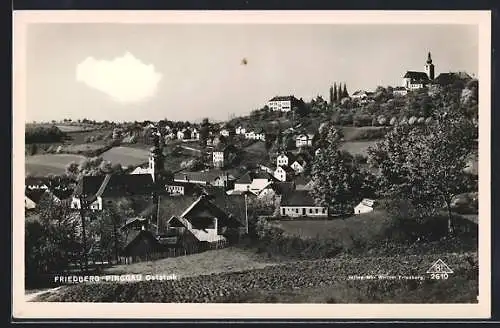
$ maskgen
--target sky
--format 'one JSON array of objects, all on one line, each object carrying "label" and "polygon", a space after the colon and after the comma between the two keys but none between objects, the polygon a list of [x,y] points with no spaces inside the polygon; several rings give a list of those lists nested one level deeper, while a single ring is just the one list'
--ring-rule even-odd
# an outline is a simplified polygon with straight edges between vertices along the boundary
[{"label": "sky", "polygon": [[[463,71],[477,75],[478,65],[478,28],[473,25],[280,25],[149,24],[125,24],[39,23],[28,26],[27,45],[27,105],[26,122],[60,120],[64,118],[119,121],[139,121],[164,119],[198,121],[205,117],[215,120],[226,120],[232,115],[245,115],[255,109],[263,107],[269,99],[277,95],[291,95],[308,100],[319,95],[328,100],[329,88],[335,82],[345,83],[350,94],[359,89],[372,90],[378,86],[399,85],[406,70],[423,71],[428,52],[431,52],[436,74],[453,71]],[[245,57],[247,64],[241,64]]]}]

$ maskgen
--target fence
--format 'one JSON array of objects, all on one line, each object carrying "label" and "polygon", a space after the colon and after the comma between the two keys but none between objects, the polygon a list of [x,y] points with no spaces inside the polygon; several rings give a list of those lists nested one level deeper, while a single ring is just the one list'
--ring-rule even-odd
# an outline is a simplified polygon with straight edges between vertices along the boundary
[{"label": "fence", "polygon": [[119,263],[128,264],[147,261],[152,261],[167,258],[183,256],[195,254],[203,252],[208,250],[212,250],[226,248],[229,244],[227,240],[219,240],[219,241],[211,243],[202,244],[204,243],[193,245],[188,248],[166,248],[165,250],[149,252],[144,254],[139,255],[127,256],[121,256],[119,259]]}]

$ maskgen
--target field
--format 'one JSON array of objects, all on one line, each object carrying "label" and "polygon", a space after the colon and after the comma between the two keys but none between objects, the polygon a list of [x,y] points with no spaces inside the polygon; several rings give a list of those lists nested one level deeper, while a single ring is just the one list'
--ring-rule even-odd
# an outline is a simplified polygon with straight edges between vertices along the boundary
[{"label": "field", "polygon": [[57,174],[61,174],[65,172],[65,168],[67,164],[73,161],[78,163],[86,157],[80,155],[62,154],[45,154],[39,155],[27,156],[25,160],[25,169],[27,174],[38,175]]},{"label": "field", "polygon": [[353,155],[359,154],[364,156],[368,156],[368,152],[367,151],[369,147],[374,145],[378,140],[374,140],[376,141],[348,141],[343,143],[341,147],[341,149],[345,150],[352,154]]},{"label": "field", "polygon": [[178,257],[168,258],[155,261],[134,263],[129,265],[118,265],[105,270],[105,274],[135,274],[139,273],[146,274],[175,274],[179,277],[186,277],[197,276],[205,274],[212,274],[224,272],[231,272],[263,268],[267,266],[275,264],[248,250],[231,247],[226,249],[206,251],[202,253]]},{"label": "field", "polygon": [[344,126],[339,128],[343,129],[342,130],[343,136],[345,141],[352,141],[359,140],[363,138],[367,135],[371,133],[374,134],[378,131],[382,130],[384,128],[380,127],[356,127]]},{"label": "field", "polygon": [[[348,256],[310,261],[306,260],[268,266],[259,269],[194,276],[172,280],[117,283],[89,283],[63,287],[56,292],[42,294],[33,301],[66,302],[115,302],[202,303],[206,302],[227,303],[351,303],[477,303],[478,285],[477,253],[458,254],[448,253],[436,255],[365,257],[354,257]],[[438,258],[442,259],[454,272],[448,280],[432,280],[426,272]],[[353,280],[348,278],[353,275],[375,277],[367,280]],[[401,278],[409,276],[418,277],[412,281]]]},{"label": "field", "polygon": [[140,165],[148,161],[149,151],[144,149],[127,147],[123,147],[119,146],[121,147],[116,147],[104,152],[101,156],[104,160],[109,161],[114,164],[120,164],[123,166],[135,166]]},{"label": "field", "polygon": [[74,125],[68,125],[56,124],[56,127],[60,129],[63,132],[67,132],[65,133],[72,132],[92,131],[96,129],[94,126],[90,126]]},{"label": "field", "polygon": [[344,244],[351,242],[353,236],[367,240],[372,239],[381,234],[386,230],[389,225],[390,221],[385,212],[374,211],[374,212],[359,215],[345,218],[335,218],[328,220],[294,220],[270,221],[274,225],[284,230],[287,235],[298,236],[304,239],[311,238],[331,238],[340,241]]}]

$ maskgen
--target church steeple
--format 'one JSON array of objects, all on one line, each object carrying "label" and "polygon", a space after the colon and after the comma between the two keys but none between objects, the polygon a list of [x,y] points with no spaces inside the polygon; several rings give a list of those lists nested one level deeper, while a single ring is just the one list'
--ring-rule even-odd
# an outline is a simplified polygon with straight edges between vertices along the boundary
[{"label": "church steeple", "polygon": [[432,53],[428,52],[428,56],[426,64],[427,63],[428,64],[432,64],[432,61],[431,54]]},{"label": "church steeple", "polygon": [[153,181],[157,182],[163,173],[164,165],[163,151],[161,143],[161,136],[159,131],[153,131],[152,135],[153,139],[153,146],[150,150],[149,163],[149,170],[153,178]]},{"label": "church steeple", "polygon": [[425,67],[425,72],[430,80],[434,80],[434,66],[432,62],[431,54],[432,53],[428,52],[428,56]]}]

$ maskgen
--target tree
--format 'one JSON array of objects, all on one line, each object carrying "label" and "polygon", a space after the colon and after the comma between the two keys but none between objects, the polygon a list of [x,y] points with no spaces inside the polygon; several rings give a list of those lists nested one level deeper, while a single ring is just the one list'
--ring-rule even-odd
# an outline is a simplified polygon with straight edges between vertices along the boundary
[{"label": "tree", "polygon": [[329,94],[330,105],[333,105],[336,100],[335,97],[335,93],[334,88],[335,87],[331,86],[330,85]]},{"label": "tree", "polygon": [[199,133],[200,133],[200,142],[203,147],[206,147],[209,135],[210,125],[208,118],[204,118],[202,121]]},{"label": "tree", "polygon": [[437,213],[444,204],[448,212],[448,232],[453,234],[454,228],[452,219],[451,204],[453,197],[466,191],[471,185],[471,176],[464,171],[474,146],[474,127],[471,121],[460,113],[451,112],[442,115],[436,120],[427,125],[410,126],[406,125],[399,125],[386,135],[385,139],[369,150],[371,164],[380,171],[382,185],[385,193],[390,199],[407,199],[416,210],[416,219]]},{"label": "tree", "polygon": [[369,173],[362,170],[359,167],[354,161],[353,157],[347,152],[339,150],[340,142],[336,137],[336,133],[332,129],[327,138],[329,140],[318,155],[314,159],[311,172],[312,173],[313,187],[311,194],[319,206],[325,206],[335,213],[340,214],[351,214],[354,206],[363,198],[372,195],[374,191],[374,179]]},{"label": "tree", "polygon": [[344,86],[342,94],[342,98],[350,97],[349,96],[349,94],[346,87],[346,83],[344,83]]},{"label": "tree", "polygon": [[79,165],[75,162],[73,161],[69,163],[66,166],[65,170],[66,174],[72,177],[77,177],[79,172]]},{"label": "tree", "polygon": [[339,98],[337,90],[337,86],[335,82],[333,88],[333,101],[336,102],[337,102]]}]

